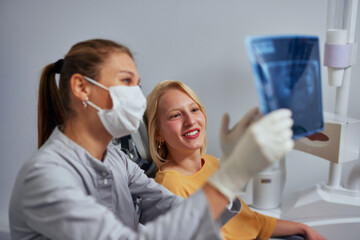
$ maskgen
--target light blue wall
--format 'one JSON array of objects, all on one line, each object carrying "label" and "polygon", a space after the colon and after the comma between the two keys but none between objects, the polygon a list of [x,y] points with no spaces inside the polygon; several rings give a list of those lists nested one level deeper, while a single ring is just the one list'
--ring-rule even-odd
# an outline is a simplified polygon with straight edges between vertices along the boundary
[{"label": "light blue wall", "polygon": [[[72,1],[68,0],[58,1],[35,0],[31,1],[19,1],[1,0],[0,5],[0,131],[1,135],[0,150],[0,230],[7,227],[7,209],[11,191],[17,172],[22,164],[36,151],[37,135],[37,91],[39,78],[42,67],[63,57],[71,46],[76,42],[91,38],[108,38],[122,43],[130,47],[135,54],[135,59],[141,76],[143,88],[146,95],[160,80],[174,79],[183,81],[196,91],[206,108],[208,119],[208,152],[216,156],[220,156],[217,136],[222,112],[230,112],[232,119],[239,119],[246,110],[258,104],[250,67],[244,47],[244,38],[248,35],[281,34],[300,34],[319,35],[322,44],[324,43],[326,19],[326,0],[320,0],[248,0],[244,1],[234,0],[156,0]],[[326,181],[328,172],[328,163],[303,153],[292,152],[287,160],[288,178],[285,193],[305,188],[319,181]],[[353,71],[350,96],[349,115],[360,119],[360,80],[360,65],[356,64]],[[333,112],[334,106],[335,90],[327,86],[326,71],[323,71],[323,97],[325,110]],[[345,166],[345,173],[352,166],[351,162]],[[360,24],[358,20],[357,29],[358,40]]]}]

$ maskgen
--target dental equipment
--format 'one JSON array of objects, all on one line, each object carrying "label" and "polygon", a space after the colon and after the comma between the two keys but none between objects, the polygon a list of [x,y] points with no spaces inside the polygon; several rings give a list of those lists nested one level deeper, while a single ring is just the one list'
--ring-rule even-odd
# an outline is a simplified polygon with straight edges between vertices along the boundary
[{"label": "dental equipment", "polygon": [[[355,27],[357,14],[358,0],[328,0],[328,7],[326,40],[324,56],[324,65],[328,67],[329,81],[329,85],[337,87],[336,92],[335,114],[336,114],[345,118],[347,114],[349,93],[350,89],[351,65],[355,64],[356,54],[356,45],[354,41],[355,35]],[[342,164],[340,161],[338,164],[334,163],[330,163],[330,169],[328,186],[339,189],[341,180]]]},{"label": "dental equipment", "polygon": [[[335,226],[339,228],[338,232],[345,232],[340,229],[352,229],[352,236],[359,236],[360,229],[352,226],[360,226],[360,163],[354,166],[344,188],[341,183],[342,164],[350,161],[359,160],[360,134],[360,120],[347,117],[350,85],[351,69],[355,61],[356,46],[354,42],[356,18],[358,5],[358,0],[328,0],[328,7],[326,41],[324,57],[324,63],[328,68],[329,85],[336,87],[336,94],[335,113],[325,113],[325,130],[320,134],[301,139],[295,144],[295,149],[315,155],[330,161],[330,166],[328,182],[317,184],[313,187],[286,197],[281,201],[281,218],[303,222],[319,230],[324,229],[334,228],[333,233],[326,236],[330,239],[336,239]],[[348,239],[344,235],[341,239]]]},{"label": "dental equipment", "polygon": [[145,124],[141,120],[139,128],[136,132],[130,135],[119,138],[114,138],[111,144],[116,146],[120,148],[132,161],[139,165],[140,168],[144,170],[145,174],[149,177],[154,177],[156,173],[156,164],[152,161],[150,156],[148,139],[147,130]]}]

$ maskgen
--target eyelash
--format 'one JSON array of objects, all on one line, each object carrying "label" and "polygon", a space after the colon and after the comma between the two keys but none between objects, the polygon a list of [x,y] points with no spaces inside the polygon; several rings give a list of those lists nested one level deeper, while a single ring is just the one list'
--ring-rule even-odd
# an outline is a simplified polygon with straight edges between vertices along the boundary
[{"label": "eyelash", "polygon": [[[179,114],[181,113],[177,113],[172,115],[171,114],[170,119],[175,118],[181,115]],[[190,111],[193,112],[197,112],[201,110],[198,108],[194,108]]]},{"label": "eyelash", "polygon": [[124,78],[126,79],[122,79],[122,81],[127,83],[128,84],[132,83],[131,82],[131,79],[129,78]]},{"label": "eyelash", "polygon": [[178,114],[174,114],[170,116],[170,119],[175,118],[181,115],[179,114],[181,113],[176,113]]},{"label": "eyelash", "polygon": [[[123,82],[125,82],[126,85],[130,85],[135,81],[131,78],[125,78],[120,80]],[[140,80],[138,81],[138,85],[141,89],[142,87]]]}]

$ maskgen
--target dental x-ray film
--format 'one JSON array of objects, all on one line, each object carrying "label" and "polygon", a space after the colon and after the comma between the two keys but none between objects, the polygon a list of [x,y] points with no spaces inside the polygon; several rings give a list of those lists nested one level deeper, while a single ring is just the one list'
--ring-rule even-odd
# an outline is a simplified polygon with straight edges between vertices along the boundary
[{"label": "dental x-ray film", "polygon": [[293,139],[310,135],[323,130],[324,125],[323,118],[321,82],[321,75],[319,51],[319,39],[315,36],[297,36],[276,36],[250,37],[246,38],[246,45],[254,75],[255,84],[260,100],[261,110],[265,114],[280,108],[286,108],[291,110],[294,123],[292,128],[293,132]]}]

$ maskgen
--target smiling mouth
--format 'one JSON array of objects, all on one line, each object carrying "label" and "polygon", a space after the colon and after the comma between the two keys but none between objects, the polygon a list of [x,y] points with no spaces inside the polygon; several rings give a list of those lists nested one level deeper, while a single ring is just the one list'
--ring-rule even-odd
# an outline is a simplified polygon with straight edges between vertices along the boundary
[{"label": "smiling mouth", "polygon": [[193,136],[197,134],[198,132],[199,134],[199,130],[196,130],[189,132],[183,135],[186,136]]}]

